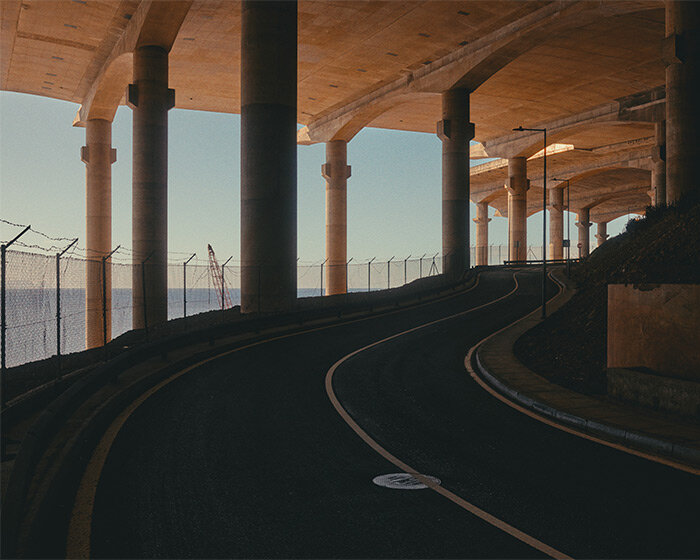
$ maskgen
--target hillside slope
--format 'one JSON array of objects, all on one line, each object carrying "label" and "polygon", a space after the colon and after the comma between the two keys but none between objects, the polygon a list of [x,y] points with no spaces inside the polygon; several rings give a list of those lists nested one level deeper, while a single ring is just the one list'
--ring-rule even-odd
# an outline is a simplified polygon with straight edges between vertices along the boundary
[{"label": "hillside slope", "polygon": [[518,340],[515,346],[515,354],[526,366],[556,383],[587,394],[604,394],[606,390],[606,348],[607,284],[679,283],[700,284],[700,205],[696,196],[671,207],[649,207],[645,217],[629,222],[625,232],[609,240],[593,252],[589,258],[572,270],[572,278],[578,286],[578,291],[568,304]]}]

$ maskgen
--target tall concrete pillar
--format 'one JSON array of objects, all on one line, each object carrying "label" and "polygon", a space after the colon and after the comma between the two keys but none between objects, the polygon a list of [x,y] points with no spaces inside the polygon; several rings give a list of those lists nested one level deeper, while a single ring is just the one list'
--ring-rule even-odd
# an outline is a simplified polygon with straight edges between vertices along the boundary
[{"label": "tall concrete pillar", "polygon": [[530,183],[527,177],[527,161],[525,157],[515,157],[508,160],[509,175],[508,194],[508,232],[510,260],[527,260],[527,230],[526,226],[527,212],[527,193]]},{"label": "tall concrete pillar", "polygon": [[666,122],[662,121],[655,123],[655,145],[652,151],[652,160],[653,164],[651,176],[651,185],[654,198],[651,205],[665,204],[666,200]]},{"label": "tall concrete pillar", "polygon": [[488,216],[488,202],[480,202],[476,204],[477,216],[474,220],[476,224],[476,266],[484,266],[488,265],[488,251],[489,247],[488,234],[488,224],[491,220]]},{"label": "tall concrete pillar", "polygon": [[677,201],[684,194],[700,188],[697,171],[697,163],[700,159],[700,104],[698,104],[698,93],[700,89],[700,2],[687,1],[665,0],[666,36],[663,47],[663,54],[666,65],[666,201],[670,203]]},{"label": "tall concrete pillar", "polygon": [[607,233],[607,222],[597,222],[597,231],[596,235],[597,243],[597,247],[599,247],[610,237]]},{"label": "tall concrete pillar", "polygon": [[127,89],[127,102],[133,111],[132,216],[133,271],[132,276],[133,300],[133,327],[137,329],[167,321],[167,198],[168,112],[174,105],[174,90],[168,88],[168,54],[165,48],[157,46],[140,46],[134,53],[133,83]]},{"label": "tall concrete pillar", "polygon": [[[86,248],[89,259],[86,268],[86,349],[101,346],[104,341],[104,326],[106,322],[106,339],[111,340],[111,276],[109,263],[105,268],[106,273],[103,283],[103,274],[102,259],[112,251],[111,230],[111,166],[116,160],[116,149],[111,147],[111,122],[103,119],[89,119],[86,124],[86,144],[81,150],[81,159],[86,165]],[[103,323],[103,286],[105,291],[106,317]]]},{"label": "tall concrete pillar", "polygon": [[470,265],[469,250],[469,142],[474,136],[474,125],[469,120],[469,91],[465,89],[454,89],[442,93],[442,119],[437,124],[437,133],[442,143],[442,236],[443,270],[446,275],[454,279],[460,278]]},{"label": "tall concrete pillar", "polygon": [[576,225],[578,228],[578,238],[579,258],[585,258],[589,256],[590,250],[590,228],[591,224],[589,220],[590,218],[590,209],[584,208],[578,211],[578,221]]},{"label": "tall concrete pillar", "polygon": [[563,259],[563,211],[564,207],[563,196],[564,189],[560,187],[552,189],[548,191],[549,197],[550,229],[550,235],[549,254],[551,259]]},{"label": "tall concrete pillar", "polygon": [[297,257],[297,162],[296,155],[297,91],[297,3],[282,1],[263,2],[244,0],[242,5],[241,72],[241,257],[242,263],[241,288],[241,308],[243,312],[264,311],[280,311],[294,307],[297,289],[296,263]]},{"label": "tall concrete pillar", "polygon": [[329,295],[346,293],[347,231],[347,180],[351,174],[351,167],[347,165],[347,142],[343,140],[337,140],[326,143],[326,163],[322,165],[322,175],[326,180],[326,293]]}]

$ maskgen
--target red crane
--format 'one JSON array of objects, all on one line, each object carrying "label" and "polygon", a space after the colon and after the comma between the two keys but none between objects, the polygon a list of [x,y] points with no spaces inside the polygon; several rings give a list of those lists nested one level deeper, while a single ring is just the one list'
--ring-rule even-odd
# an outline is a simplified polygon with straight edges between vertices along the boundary
[{"label": "red crane", "polygon": [[223,267],[219,266],[213,249],[209,243],[208,245],[208,249],[210,273],[218,296],[218,300],[221,307],[223,309],[231,308],[233,305],[230,297],[228,288],[225,281]]}]

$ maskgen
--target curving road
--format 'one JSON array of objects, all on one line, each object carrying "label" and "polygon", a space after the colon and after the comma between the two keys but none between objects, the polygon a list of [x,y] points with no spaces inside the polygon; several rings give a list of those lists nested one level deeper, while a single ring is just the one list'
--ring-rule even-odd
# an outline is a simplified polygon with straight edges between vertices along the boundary
[{"label": "curving road", "polygon": [[[275,340],[217,358],[180,377],[153,394],[129,416],[114,441],[99,479],[92,518],[90,554],[95,557],[373,557],[544,557],[543,549],[528,544],[528,537],[571,557],[691,557],[700,554],[697,506],[700,501],[698,477],[577,438],[519,414],[484,392],[464,371],[463,359],[471,345],[537,307],[541,286],[537,271],[518,272],[518,290],[511,271],[486,272],[471,292],[411,309]],[[324,383],[329,370],[343,357],[379,340],[433,321],[439,321],[354,354],[335,367],[330,389],[340,405],[374,442],[418,471],[440,478],[445,489],[497,518],[489,522],[430,489],[406,491],[383,488],[371,483],[376,475],[397,472],[397,468],[359,438],[331,404]],[[526,534],[514,536],[502,527],[513,526]]]}]

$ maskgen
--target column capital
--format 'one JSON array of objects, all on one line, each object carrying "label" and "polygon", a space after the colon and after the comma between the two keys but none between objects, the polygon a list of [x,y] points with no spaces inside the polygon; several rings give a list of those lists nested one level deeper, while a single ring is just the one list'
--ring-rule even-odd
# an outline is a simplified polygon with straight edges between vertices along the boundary
[{"label": "column capital", "polygon": [[563,212],[563,211],[565,207],[563,204],[555,203],[548,203],[547,206],[549,208],[557,211],[558,212]]},{"label": "column capital", "polygon": [[[321,174],[324,179],[329,180],[332,178],[339,178],[334,176],[332,170],[331,163],[326,163],[322,164],[321,169]],[[350,178],[351,176],[351,166],[346,164],[345,169],[345,179]]]},{"label": "column capital", "polygon": [[[134,83],[132,84],[128,84],[126,89],[125,96],[127,106],[133,110],[138,107],[139,101],[139,91],[138,84]],[[170,110],[175,106],[176,98],[175,90],[171,88],[167,88],[165,102],[166,110]]]},{"label": "column capital", "polygon": [[509,184],[505,185],[504,186],[510,195],[515,196],[520,195],[524,195],[530,188],[530,180],[526,179],[525,183],[517,186],[514,184],[520,181],[515,177],[511,176],[509,179]]},{"label": "column capital", "polygon": [[660,144],[662,145],[657,145],[652,147],[651,154],[651,158],[654,163],[666,162],[666,148],[665,144]]},{"label": "column capital", "polygon": [[610,236],[609,234],[601,234],[597,233],[596,235],[595,233],[595,238],[602,242],[603,241],[607,240]]},{"label": "column capital", "polygon": [[475,125],[466,118],[453,118],[451,119],[442,119],[437,122],[437,136],[441,141],[452,140],[456,140],[460,135],[460,131],[465,131],[466,139],[471,141],[475,135]]},{"label": "column capital", "polygon": [[[90,160],[89,155],[89,146],[82,146],[80,152],[81,161],[86,164],[88,164]],[[110,148],[110,164],[116,163],[117,158],[117,148]]]},{"label": "column capital", "polygon": [[666,66],[673,64],[683,63],[685,58],[684,54],[683,35],[675,33],[673,33],[663,38],[661,52],[662,56],[662,60]]},{"label": "column capital", "polygon": [[581,229],[588,229],[593,224],[590,222],[575,222],[575,226]]}]

